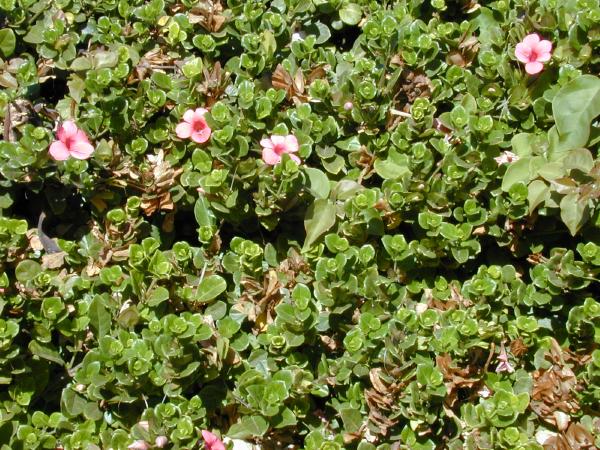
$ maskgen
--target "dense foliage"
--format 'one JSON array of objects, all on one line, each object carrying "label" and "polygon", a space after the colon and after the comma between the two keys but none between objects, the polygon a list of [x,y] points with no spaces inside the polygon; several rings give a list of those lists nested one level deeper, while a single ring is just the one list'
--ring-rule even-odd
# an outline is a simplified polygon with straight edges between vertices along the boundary
[{"label": "dense foliage", "polygon": [[600,445],[600,304],[598,300],[600,265],[600,125],[600,8],[596,0],[387,0],[0,0],[0,113],[3,118],[0,171],[0,449],[218,448],[219,440],[208,432],[269,449],[585,449]]}]

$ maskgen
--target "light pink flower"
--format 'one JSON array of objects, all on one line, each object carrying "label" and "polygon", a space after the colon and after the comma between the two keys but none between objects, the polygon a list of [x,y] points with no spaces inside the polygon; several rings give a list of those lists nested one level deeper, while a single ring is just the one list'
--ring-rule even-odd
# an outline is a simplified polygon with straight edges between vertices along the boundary
[{"label": "light pink flower", "polygon": [[202,430],[202,437],[205,443],[206,450],[226,450],[225,446],[221,440],[214,434],[207,430]]},{"label": "light pink flower", "polygon": [[517,155],[510,151],[505,151],[499,156],[494,158],[494,159],[499,165],[514,162],[520,159],[521,158]]},{"label": "light pink flower", "polygon": [[178,124],[176,128],[176,133],[179,138],[184,139],[192,138],[190,139],[197,143],[205,143],[210,137],[212,131],[204,117],[208,110],[204,108],[197,108],[194,110],[190,109],[185,112],[183,116],[183,121]]},{"label": "light pink flower", "polygon": [[150,449],[150,445],[146,442],[143,440],[136,440],[126,448],[133,450],[148,450]]},{"label": "light pink flower", "polygon": [[509,363],[507,354],[503,343],[502,342],[500,353],[497,357],[499,363],[496,369],[496,373],[506,372],[511,373],[515,371],[514,367]]},{"label": "light pink flower", "polygon": [[158,448],[162,448],[168,443],[168,439],[166,436],[162,435],[155,438],[155,446]]},{"label": "light pink flower", "polygon": [[344,110],[348,111],[352,110],[353,106],[353,103],[350,101],[346,101],[343,106]]},{"label": "light pink flower", "polygon": [[547,40],[540,40],[540,36],[534,33],[526,36],[520,44],[516,44],[515,55],[519,61],[525,63],[525,69],[527,73],[532,75],[541,72],[543,68],[543,63],[549,61],[551,57],[552,43]]},{"label": "light pink flower", "polygon": [[62,161],[67,159],[72,156],[77,159],[88,159],[92,154],[94,149],[84,131],[78,128],[73,121],[65,121],[59,126],[56,134],[58,140],[51,143],[49,150],[50,155],[56,160]]},{"label": "light pink flower", "polygon": [[138,422],[138,426],[145,430],[147,432],[149,432],[150,427],[149,422],[150,421],[144,420]]},{"label": "light pink flower", "polygon": [[289,154],[290,158],[299,164],[301,162],[298,156],[294,155],[299,149],[299,145],[295,136],[290,134],[286,136],[272,135],[271,138],[261,139],[260,144],[263,148],[262,153],[262,158],[265,163],[269,165],[274,165],[279,163],[282,159],[282,155],[286,153]]}]

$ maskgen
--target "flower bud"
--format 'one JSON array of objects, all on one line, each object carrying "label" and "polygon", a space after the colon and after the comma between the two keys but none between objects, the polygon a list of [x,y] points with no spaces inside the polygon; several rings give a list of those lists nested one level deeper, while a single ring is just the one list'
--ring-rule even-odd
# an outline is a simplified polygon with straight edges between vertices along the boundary
[{"label": "flower bud", "polygon": [[158,448],[162,448],[168,443],[168,439],[166,436],[162,435],[155,438],[155,446]]}]

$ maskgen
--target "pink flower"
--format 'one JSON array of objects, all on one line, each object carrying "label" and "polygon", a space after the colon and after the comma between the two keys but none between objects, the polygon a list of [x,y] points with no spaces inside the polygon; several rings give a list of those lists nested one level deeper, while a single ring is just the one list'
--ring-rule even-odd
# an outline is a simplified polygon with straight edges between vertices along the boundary
[{"label": "pink flower", "polygon": [[176,128],[176,133],[179,138],[184,139],[191,138],[191,140],[197,143],[204,143],[211,137],[211,129],[203,116],[209,111],[204,108],[197,108],[194,110],[190,109],[185,112],[183,116],[183,121],[178,124]]},{"label": "pink flower", "polygon": [[205,443],[206,450],[226,450],[223,443],[216,435],[212,433],[207,430],[202,430],[202,437]]},{"label": "pink flower", "polygon": [[543,63],[549,61],[551,57],[552,43],[547,40],[540,40],[540,37],[534,33],[526,36],[520,44],[516,44],[515,55],[519,61],[525,63],[525,69],[528,74],[534,75],[542,71],[543,67]]},{"label": "pink flower", "polygon": [[350,101],[346,101],[343,106],[344,110],[348,111],[352,110],[353,106],[353,103]]},{"label": "pink flower", "polygon": [[260,144],[263,148],[262,153],[262,158],[265,163],[269,165],[274,165],[279,163],[282,159],[282,155],[286,153],[298,164],[302,161],[297,156],[293,154],[299,151],[299,145],[295,136],[290,134],[286,136],[272,135],[271,138],[261,139]]},{"label": "pink flower", "polygon": [[84,131],[80,130],[73,121],[65,121],[59,126],[56,134],[58,139],[51,144],[49,150],[50,155],[56,160],[62,161],[67,159],[72,156],[77,159],[88,159],[92,154],[94,149]]},{"label": "pink flower", "polygon": [[494,159],[499,165],[509,163],[516,161],[520,159],[519,156],[510,151],[505,151],[499,156],[494,158]]},{"label": "pink flower", "polygon": [[155,446],[158,448],[162,448],[168,443],[168,439],[166,436],[162,435],[155,438]]},{"label": "pink flower", "polygon": [[147,420],[143,420],[138,422],[138,426],[140,427],[147,432],[149,432],[150,426],[148,421]]},{"label": "pink flower", "polygon": [[502,342],[501,347],[500,353],[496,359],[500,362],[499,363],[496,369],[496,373],[505,372],[512,373],[515,371],[514,367],[510,364],[508,360],[508,356],[504,347],[504,345]]},{"label": "pink flower", "polygon": [[150,445],[146,442],[143,440],[136,440],[126,448],[133,450],[148,450],[150,449]]}]

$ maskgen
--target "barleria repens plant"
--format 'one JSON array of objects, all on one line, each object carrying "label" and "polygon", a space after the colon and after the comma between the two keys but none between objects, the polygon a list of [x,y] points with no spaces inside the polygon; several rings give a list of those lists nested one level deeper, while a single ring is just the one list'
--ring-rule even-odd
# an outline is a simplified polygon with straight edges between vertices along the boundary
[{"label": "barleria repens plant", "polygon": [[299,450],[588,449],[600,447],[600,305],[597,292],[600,273],[600,125],[600,9],[596,1],[533,1],[209,0],[0,0],[0,386],[0,449],[295,449]]}]

